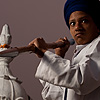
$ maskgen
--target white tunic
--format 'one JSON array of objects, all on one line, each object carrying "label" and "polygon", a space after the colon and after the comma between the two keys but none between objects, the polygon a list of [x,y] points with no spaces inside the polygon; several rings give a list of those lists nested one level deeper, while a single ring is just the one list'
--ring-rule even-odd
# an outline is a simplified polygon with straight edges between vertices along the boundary
[{"label": "white tunic", "polygon": [[[19,78],[14,77],[14,74],[13,76],[10,70],[9,65],[9,64],[18,54],[17,52],[13,52],[8,54],[10,56],[0,57],[0,100],[28,100],[28,97],[25,91],[21,85],[19,80],[17,79]],[[8,25],[6,24],[5,24],[2,29],[2,31],[0,35],[0,46],[6,45],[10,45],[11,41],[11,37]],[[5,47],[4,47],[0,47],[0,52],[9,49]]]},{"label": "white tunic", "polygon": [[[28,97],[23,87],[22,87],[20,83],[21,83],[16,76],[15,78],[13,74],[12,76],[11,70],[10,72],[9,64],[13,59],[14,57],[13,58],[11,54],[11,57],[0,57],[0,100],[28,100]],[[8,48],[0,48],[0,51],[6,50]],[[14,56],[14,54],[12,55]]]},{"label": "white tunic", "polygon": [[[56,88],[53,88],[53,92],[58,96],[60,95],[58,93],[62,94],[61,99],[58,99],[55,95],[55,97],[53,97],[54,95],[51,94],[52,90],[50,90],[50,86],[49,87],[47,91],[45,86],[46,93],[44,96],[44,100],[60,100],[64,100],[64,89],[62,92],[61,87],[65,87],[68,88],[67,96],[67,100],[100,100],[100,36],[94,40],[90,43],[86,45],[80,45],[76,46],[77,52],[74,54],[72,62],[70,60],[64,59],[57,55],[49,51],[45,52],[44,56],[41,61],[37,69],[36,76],[37,77],[40,79],[45,81],[50,85],[49,82],[50,83],[56,85],[58,85],[57,86]],[[57,87],[61,88],[57,90],[56,91]],[[47,96],[46,94],[49,94],[49,97],[46,97]],[[50,98],[51,95],[52,98]],[[55,91],[54,90],[55,89]]]}]

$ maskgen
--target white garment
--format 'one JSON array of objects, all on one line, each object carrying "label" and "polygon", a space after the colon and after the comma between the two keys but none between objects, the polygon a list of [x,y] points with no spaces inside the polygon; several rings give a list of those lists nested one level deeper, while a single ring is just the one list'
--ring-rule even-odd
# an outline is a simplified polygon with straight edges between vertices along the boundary
[{"label": "white garment", "polygon": [[[16,52],[10,52],[12,53],[5,54],[5,55],[4,57],[0,57],[0,100],[28,100],[28,97],[25,91],[21,85],[19,80],[17,79],[19,78],[14,77],[11,72],[9,66],[9,64],[14,58],[15,57],[19,54]],[[2,46],[6,45],[10,45],[12,37],[10,33],[9,26],[6,24],[5,24],[2,29],[2,31],[0,35],[0,45]],[[5,50],[10,49],[5,47],[2,48],[1,46],[0,51],[0,52]]]},{"label": "white garment", "polygon": [[[64,59],[57,55],[49,51],[45,52],[44,56],[41,61],[39,65],[36,73],[36,77],[37,77],[40,79],[50,83],[61,87],[65,87],[68,88],[67,96],[67,100],[100,100],[100,35],[99,37],[95,39],[90,43],[86,45],[80,45],[76,46],[77,51],[74,55],[73,57],[73,61],[71,62],[70,60]],[[63,98],[61,99],[54,99],[49,98],[43,100],[63,100]],[[50,95],[50,91],[47,91],[49,95]],[[60,92],[61,92],[61,90],[57,90]],[[51,93],[51,97],[53,96]],[[63,93],[64,95],[64,92]]]},{"label": "white garment", "polygon": [[[24,89],[21,85],[19,80],[17,79],[19,78],[14,77],[11,72],[9,68],[9,64],[13,59],[16,55],[15,53],[15,55],[13,54],[14,57],[12,57],[12,55],[8,57],[0,57],[0,100],[28,100],[28,97]],[[0,48],[0,51],[6,50],[8,48]]]},{"label": "white garment", "polygon": [[42,84],[44,88],[43,88],[42,92],[42,96],[43,100],[64,100],[64,94],[65,88],[63,87],[57,86],[41,80],[40,81]]}]

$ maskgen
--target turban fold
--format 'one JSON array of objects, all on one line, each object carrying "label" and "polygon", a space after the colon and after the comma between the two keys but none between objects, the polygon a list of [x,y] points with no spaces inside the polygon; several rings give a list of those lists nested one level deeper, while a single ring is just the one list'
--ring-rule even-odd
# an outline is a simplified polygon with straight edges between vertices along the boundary
[{"label": "turban fold", "polygon": [[100,4],[99,0],[67,0],[66,4],[65,2],[64,11],[64,17],[67,25],[70,29],[69,24],[69,18],[72,12],[77,11],[81,11],[85,12],[90,15],[99,29],[100,29],[100,13],[99,15],[100,11]]}]

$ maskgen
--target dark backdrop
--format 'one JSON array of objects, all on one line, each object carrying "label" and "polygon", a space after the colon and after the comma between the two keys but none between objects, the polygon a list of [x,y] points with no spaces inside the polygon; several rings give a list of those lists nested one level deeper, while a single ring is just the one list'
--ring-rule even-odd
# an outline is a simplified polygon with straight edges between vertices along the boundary
[{"label": "dark backdrop", "polygon": [[[52,42],[57,40],[58,38],[66,36],[69,38],[71,38],[67,27],[64,20],[63,13],[63,7],[66,0],[0,0],[0,30],[4,24],[8,24],[10,27],[11,33],[13,38],[12,41],[11,46],[14,47],[19,47],[28,45],[28,43],[32,40],[37,37],[42,37],[48,42]],[[34,100],[42,100],[41,95],[42,86],[34,75],[35,75],[36,69],[39,63],[40,59],[36,57],[36,55],[35,54],[23,53],[17,57],[11,62],[10,67],[14,75],[18,77],[19,79],[23,81],[23,83],[22,84],[26,91],[33,99]],[[72,54],[73,50],[74,47],[71,47],[66,55],[66,58],[71,59]]]}]

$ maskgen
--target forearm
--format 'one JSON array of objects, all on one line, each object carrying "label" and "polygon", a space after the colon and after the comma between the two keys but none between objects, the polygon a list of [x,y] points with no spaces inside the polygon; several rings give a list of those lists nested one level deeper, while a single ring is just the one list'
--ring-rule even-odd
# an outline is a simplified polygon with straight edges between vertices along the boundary
[{"label": "forearm", "polygon": [[[71,68],[70,62],[69,60],[63,59],[59,56],[57,56],[57,55],[47,51],[45,54],[39,65],[36,73],[36,77],[40,78],[41,79],[49,82],[53,84],[64,86],[67,86],[65,85],[68,84],[67,85],[72,83],[74,82],[72,81],[70,83],[69,82],[68,81],[70,80],[66,78],[66,74],[67,76],[71,73],[69,72],[70,70],[70,66]],[[72,68],[72,72],[76,71],[73,69]],[[78,66],[76,66],[76,70],[77,69]],[[46,54],[47,52],[48,54],[47,56]],[[73,80],[76,81],[77,81],[78,80]],[[67,77],[70,78],[72,77]],[[76,83],[78,82],[75,82],[75,84]],[[68,83],[66,83],[67,82],[68,82]]]}]

